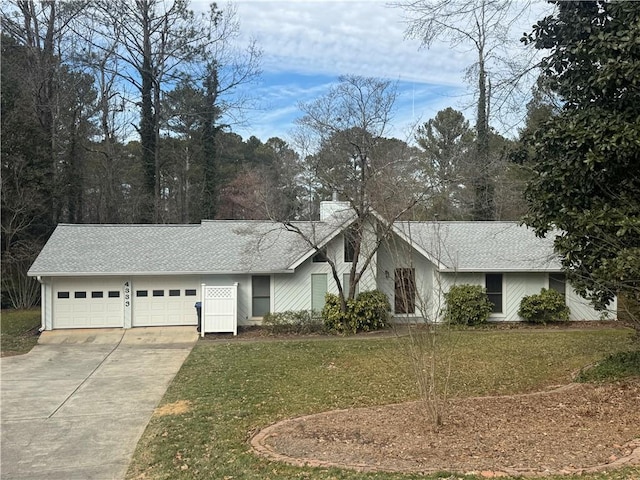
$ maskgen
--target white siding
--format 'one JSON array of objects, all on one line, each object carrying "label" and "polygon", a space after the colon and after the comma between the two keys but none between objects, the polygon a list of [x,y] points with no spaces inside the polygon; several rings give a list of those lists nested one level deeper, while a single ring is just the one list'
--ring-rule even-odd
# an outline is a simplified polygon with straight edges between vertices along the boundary
[{"label": "white siding", "polygon": [[42,324],[42,328],[49,330],[53,329],[52,317],[53,313],[52,309],[53,303],[53,297],[52,278],[48,277],[42,279],[41,292],[41,306]]},{"label": "white siding", "polygon": [[433,278],[434,266],[420,254],[397,236],[393,235],[387,242],[383,242],[378,252],[377,272],[378,288],[387,295],[393,310],[395,302],[395,268],[415,268],[416,294],[415,314],[401,314],[399,318],[422,318],[431,319],[435,318],[438,307],[438,299],[434,297]]},{"label": "white siding", "polygon": [[434,297],[438,298],[438,304],[440,308],[440,316],[442,316],[446,303],[445,305],[444,293],[448,292],[453,285],[467,284],[484,286],[485,280],[483,273],[472,273],[466,272],[462,273],[456,272],[441,272],[443,273],[434,272],[436,289],[435,288]]},{"label": "white siding", "polygon": [[540,293],[541,289],[546,287],[545,283],[548,275],[544,273],[508,273],[504,274],[504,286],[505,290],[502,295],[505,295],[505,313],[503,319],[506,321],[521,321],[522,319],[518,314],[522,297]]},{"label": "white siding", "polygon": [[[524,296],[539,293],[541,289],[546,286],[547,277],[547,273],[538,273],[520,272],[510,273],[503,273],[503,312],[490,315],[490,320],[497,321],[522,321],[518,314],[521,300]],[[453,284],[464,284],[479,285],[485,288],[485,273],[482,272],[466,273],[441,273],[443,287],[442,292],[447,292]]]},{"label": "white siding", "polygon": [[566,301],[570,311],[570,320],[600,320],[601,318],[608,319],[617,319],[617,300],[615,300],[608,306],[608,311],[602,312],[598,312],[590,305],[589,301],[578,295],[568,283],[566,286]]},{"label": "white siding", "polygon": [[[512,321],[522,321],[518,314],[521,300],[525,296],[541,293],[541,288],[548,288],[548,273],[521,272],[519,273],[503,273],[504,303],[505,309],[503,314],[495,314],[491,316],[491,320]],[[570,285],[566,287],[566,302],[570,309],[570,320],[598,320],[603,315],[592,308],[588,301],[577,295]],[[442,292],[446,292],[454,284],[474,284],[484,286],[484,273],[440,273]],[[611,311],[606,314],[607,318],[616,318],[615,312],[616,306],[615,300],[610,307]]]},{"label": "white siding", "polygon": [[[299,266],[293,274],[277,274],[273,276],[274,292],[274,312],[307,310],[311,310],[311,274],[327,273],[328,285],[328,293],[338,294],[338,288],[332,274],[330,265],[326,262],[314,262],[310,258]],[[338,270],[338,277],[342,280],[345,274],[349,274],[352,263],[344,263],[344,237],[339,235],[327,245],[327,256],[335,262]],[[376,258],[375,254],[373,260],[361,278],[357,290],[361,292],[377,288],[375,273]],[[361,253],[361,259],[366,254],[366,250]]]}]

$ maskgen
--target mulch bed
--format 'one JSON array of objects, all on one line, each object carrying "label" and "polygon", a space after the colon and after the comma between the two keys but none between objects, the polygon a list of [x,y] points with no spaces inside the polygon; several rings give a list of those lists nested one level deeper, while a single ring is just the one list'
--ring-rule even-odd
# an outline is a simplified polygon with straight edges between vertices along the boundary
[{"label": "mulch bed", "polygon": [[438,431],[433,428],[422,402],[386,406],[335,411],[286,420],[263,429],[250,441],[255,451],[272,459],[299,465],[332,466],[368,471],[436,472],[478,473],[487,477],[507,475],[536,475],[554,473],[577,473],[640,464],[640,378],[611,384],[572,384],[549,391],[524,395],[450,399],[443,425]]}]

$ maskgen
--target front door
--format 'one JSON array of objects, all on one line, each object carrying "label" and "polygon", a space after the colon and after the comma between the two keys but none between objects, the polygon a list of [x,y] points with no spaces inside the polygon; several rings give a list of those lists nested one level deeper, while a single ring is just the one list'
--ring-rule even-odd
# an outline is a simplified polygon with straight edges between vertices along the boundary
[{"label": "front door", "polygon": [[416,293],[415,282],[415,269],[411,268],[397,268],[395,271],[395,303],[394,307],[395,313],[404,314],[411,314],[415,313],[415,297]]}]

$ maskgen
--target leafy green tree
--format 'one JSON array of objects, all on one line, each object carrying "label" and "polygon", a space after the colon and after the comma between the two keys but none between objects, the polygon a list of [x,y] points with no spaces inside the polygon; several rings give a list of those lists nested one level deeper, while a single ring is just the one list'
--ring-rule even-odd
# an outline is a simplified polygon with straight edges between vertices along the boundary
[{"label": "leafy green tree", "polygon": [[438,112],[434,118],[419,126],[415,138],[421,150],[421,163],[425,184],[433,188],[434,193],[431,199],[430,218],[436,215],[442,220],[453,220],[462,218],[465,213],[463,196],[467,180],[466,172],[474,146],[474,135],[467,121],[462,113],[449,107]]},{"label": "leafy green tree", "polygon": [[[640,299],[640,115],[640,5],[635,2],[586,1],[582,2],[557,2],[555,14],[539,21],[522,41],[548,53],[541,63],[543,84],[559,97],[563,104],[559,113],[544,121],[526,143],[534,175],[526,191],[530,209],[526,221],[540,235],[557,233],[555,244],[568,278],[579,293],[590,298],[597,309],[605,309],[617,293],[637,304]],[[635,325],[640,331],[640,321],[636,315]]]}]

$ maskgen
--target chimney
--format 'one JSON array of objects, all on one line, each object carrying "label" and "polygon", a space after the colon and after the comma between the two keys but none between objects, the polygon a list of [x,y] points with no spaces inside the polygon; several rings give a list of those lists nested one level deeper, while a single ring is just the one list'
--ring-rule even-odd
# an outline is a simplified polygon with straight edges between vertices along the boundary
[{"label": "chimney", "polygon": [[351,210],[350,203],[343,201],[336,201],[337,196],[334,192],[334,200],[330,201],[320,201],[320,221],[327,221],[331,217],[337,214],[340,214],[348,212]]}]

